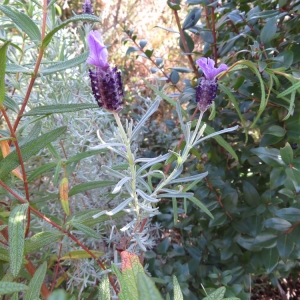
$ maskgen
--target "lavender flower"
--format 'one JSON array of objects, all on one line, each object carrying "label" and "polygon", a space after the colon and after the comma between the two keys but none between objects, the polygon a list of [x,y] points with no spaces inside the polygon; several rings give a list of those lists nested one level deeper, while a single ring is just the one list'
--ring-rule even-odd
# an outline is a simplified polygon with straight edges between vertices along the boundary
[{"label": "lavender flower", "polygon": [[83,13],[86,14],[93,14],[93,10],[92,3],[90,0],[85,0],[83,4]]},{"label": "lavender flower", "polygon": [[108,52],[102,40],[101,34],[97,31],[91,31],[88,36],[87,40],[90,48],[90,54],[87,60],[88,63],[96,66],[95,71],[89,70],[89,74],[91,81],[92,90],[95,98],[99,106],[111,111],[119,112],[123,107],[122,96],[124,95],[123,90],[121,79],[121,73],[116,68],[111,68],[108,62],[107,63]]},{"label": "lavender flower", "polygon": [[198,103],[198,107],[201,112],[204,112],[211,106],[212,102],[216,97],[217,90],[218,86],[216,76],[223,71],[227,70],[228,68],[226,64],[222,64],[217,68],[214,67],[214,61],[209,58],[199,58],[196,62],[203,72],[204,75],[196,89],[196,102]]}]

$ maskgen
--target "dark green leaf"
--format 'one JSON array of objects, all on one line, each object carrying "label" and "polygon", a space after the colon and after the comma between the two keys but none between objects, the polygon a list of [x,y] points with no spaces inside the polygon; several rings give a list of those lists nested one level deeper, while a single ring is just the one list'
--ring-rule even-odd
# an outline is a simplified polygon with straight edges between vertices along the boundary
[{"label": "dark green leaf", "polygon": [[[183,33],[185,41],[186,41],[187,47],[189,49],[185,49],[184,45],[181,39],[180,37],[179,43],[181,50],[186,53],[191,53],[194,49],[194,42],[190,35],[186,32],[184,31]],[[189,52],[186,52],[187,51]]]},{"label": "dark green leaf", "polygon": [[293,163],[293,157],[294,155],[293,150],[290,145],[289,143],[286,143],[284,148],[280,148],[280,152],[282,160],[288,165]]},{"label": "dark green leaf", "polygon": [[273,149],[275,148],[270,149],[262,147],[257,148],[251,149],[251,152],[258,156],[258,157],[268,165],[272,167],[286,166],[282,160],[280,155],[280,151],[277,149]]},{"label": "dark green leaf", "polygon": [[70,197],[79,193],[82,193],[86,191],[94,189],[101,188],[114,185],[118,182],[114,181],[94,181],[96,182],[92,182],[82,183],[75,186],[69,191],[69,197]]},{"label": "dark green leaf", "polygon": [[278,238],[277,245],[277,249],[279,253],[280,256],[284,261],[288,259],[294,247],[294,245],[293,238],[288,234],[283,234]]},{"label": "dark green leaf", "polygon": [[277,216],[280,218],[287,220],[291,222],[299,222],[300,220],[300,209],[292,207],[288,207],[290,208],[284,208],[276,211],[275,214]]},{"label": "dark green leaf", "polygon": [[185,30],[190,28],[196,25],[200,18],[201,14],[201,9],[199,8],[193,8],[191,12],[189,13],[184,22],[182,26],[182,29]]},{"label": "dark green leaf", "polygon": [[292,225],[291,223],[283,219],[279,218],[269,218],[271,219],[267,219],[264,223],[267,228],[271,228],[275,229],[279,231],[285,231],[289,229]]},{"label": "dark green leaf", "polygon": [[275,17],[270,19],[269,19],[263,28],[260,34],[261,41],[264,43],[267,43],[271,41],[275,36],[277,29],[277,17]]},{"label": "dark green leaf", "polygon": [[276,247],[269,249],[263,249],[261,253],[264,264],[264,265],[266,268],[267,273],[270,274],[274,269],[277,266],[279,258],[278,252]]},{"label": "dark green leaf", "polygon": [[260,203],[260,197],[256,189],[248,182],[244,180],[243,183],[244,198],[246,203],[250,206],[258,206]]}]

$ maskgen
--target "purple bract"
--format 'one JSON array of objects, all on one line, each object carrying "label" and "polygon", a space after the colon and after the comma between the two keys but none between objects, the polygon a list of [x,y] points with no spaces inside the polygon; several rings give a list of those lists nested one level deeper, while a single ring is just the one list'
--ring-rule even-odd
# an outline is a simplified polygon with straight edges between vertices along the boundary
[{"label": "purple bract", "polygon": [[196,61],[197,64],[203,72],[206,79],[210,80],[214,79],[217,75],[224,71],[228,69],[227,65],[222,63],[218,68],[215,68],[214,66],[215,64],[213,59],[207,58],[202,57]]},{"label": "purple bract", "polygon": [[112,69],[107,61],[108,53],[106,48],[102,40],[101,34],[97,31],[93,31],[89,33],[88,39],[88,43],[90,48],[90,54],[87,60],[88,63],[96,66],[95,71],[89,70],[89,74],[91,81],[91,85],[93,93],[98,105],[106,109],[106,110],[118,112],[123,108],[123,103],[122,98],[124,94],[123,89],[120,70],[119,72],[116,67]]}]

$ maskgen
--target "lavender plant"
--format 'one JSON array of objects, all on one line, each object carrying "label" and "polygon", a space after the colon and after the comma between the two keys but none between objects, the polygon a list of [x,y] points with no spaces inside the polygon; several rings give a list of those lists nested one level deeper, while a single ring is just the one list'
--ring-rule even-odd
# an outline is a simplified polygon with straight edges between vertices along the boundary
[{"label": "lavender plant", "polygon": [[[83,14],[74,16],[63,22],[56,16],[57,3],[44,1],[42,6],[35,2],[10,4],[6,1],[0,7],[1,14],[0,37],[2,42],[0,50],[0,106],[3,123],[0,133],[1,158],[0,163],[1,206],[0,219],[0,252],[2,276],[0,294],[13,294],[13,299],[20,297],[26,299],[68,297],[60,288],[66,289],[73,298],[93,298],[98,293],[100,299],[143,299],[149,296],[162,297],[148,276],[149,272],[164,280],[164,290],[166,295],[174,284],[174,299],[195,299],[203,281],[204,287],[225,285],[227,295],[242,294],[239,283],[253,271],[248,265],[248,273],[242,274],[235,256],[244,260],[251,255],[251,265],[259,267],[259,256],[251,252],[261,250],[269,274],[278,266],[278,270],[285,270],[279,257],[288,259],[293,250],[297,231],[297,196],[299,188],[297,161],[289,144],[280,149],[265,149],[263,145],[274,145],[285,135],[276,125],[265,131],[267,137],[259,148],[250,150],[271,168],[271,192],[259,195],[254,186],[262,181],[265,188],[268,184],[264,170],[252,156],[241,172],[234,171],[238,164],[232,160],[245,161],[249,151],[242,151],[241,130],[245,130],[245,142],[252,142],[256,126],[269,126],[273,121],[267,105],[287,113],[279,119],[284,123],[293,114],[296,90],[299,86],[295,69],[290,75],[281,69],[280,60],[264,47],[269,41],[265,30],[276,27],[277,18],[270,17],[260,35],[261,43],[254,43],[250,55],[258,61],[230,58],[227,67],[218,57],[244,34],[217,43],[216,8],[202,3],[207,17],[210,13],[213,19],[202,18],[200,8],[191,9],[181,27],[179,11],[180,4],[167,1],[177,23],[183,62],[190,64],[190,69],[181,66],[166,70],[162,57],[155,57],[155,51],[147,46],[147,40],[139,40],[135,32],[122,25],[126,36],[123,41],[133,43],[126,53],[136,52],[153,65],[152,72],[158,74],[159,81],[144,82],[152,97],[141,97],[141,109],[133,115],[133,108],[128,106],[129,81],[111,61],[101,33],[92,25],[102,21],[94,15],[91,1],[83,1]],[[147,138],[145,129],[158,111],[173,108],[172,122],[176,124],[177,136],[183,131],[178,146],[165,145],[167,154],[160,149],[158,156],[150,157],[141,149],[141,142]],[[227,12],[217,25],[220,36],[227,37],[222,28],[222,20],[234,22],[234,26],[242,26],[243,14]],[[266,15],[256,11],[248,11],[245,32],[258,30],[252,23]],[[194,44],[191,34],[198,35],[206,42],[201,53],[193,52]],[[282,76],[294,85],[279,93],[274,87],[280,88],[278,76]],[[237,103],[247,96],[259,104],[254,115],[248,102]],[[220,288],[208,297],[220,299],[225,295],[225,288]],[[290,207],[277,207],[282,193]],[[137,261],[141,259],[150,258],[145,267]],[[222,263],[230,260],[231,264],[224,271]],[[219,134],[225,134],[233,143],[226,142]],[[172,238],[174,245],[173,253],[168,251]],[[242,193],[244,198],[238,203],[236,195]],[[284,100],[286,104],[278,103],[274,95]],[[228,285],[237,282],[236,292]],[[183,87],[179,74],[186,76]],[[198,1],[187,1],[191,5],[199,5]],[[207,143],[211,137],[219,144]],[[286,52],[283,58],[288,59],[291,52]],[[220,7],[219,15],[228,9]],[[224,160],[224,149],[230,153]],[[125,64],[120,68],[128,74]],[[237,111],[233,118],[228,112]],[[244,256],[245,248],[250,254]],[[275,140],[267,136],[276,135]],[[163,229],[164,239],[160,241]],[[236,190],[231,186],[236,182]],[[193,115],[189,116],[192,107]]]}]

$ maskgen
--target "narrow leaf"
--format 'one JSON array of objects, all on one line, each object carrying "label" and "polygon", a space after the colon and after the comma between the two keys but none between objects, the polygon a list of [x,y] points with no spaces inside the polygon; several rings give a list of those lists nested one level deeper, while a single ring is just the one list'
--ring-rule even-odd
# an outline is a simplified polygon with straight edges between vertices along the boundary
[{"label": "narrow leaf", "polygon": [[67,69],[72,68],[86,62],[87,58],[88,58],[89,54],[88,52],[81,54],[72,59],[60,62],[58,62],[40,71],[43,75],[47,75],[58,72],[58,71],[62,71]]},{"label": "narrow leaf", "polygon": [[72,222],[72,225],[79,230],[84,233],[91,237],[95,238],[95,239],[99,240],[100,238],[99,234],[89,227],[77,222]]},{"label": "narrow leaf", "polygon": [[6,55],[7,49],[10,43],[10,41],[6,41],[0,48],[0,105],[1,107],[5,99],[5,78],[6,60]]},{"label": "narrow leaf", "polygon": [[64,234],[58,231],[43,231],[45,232],[40,232],[29,238],[30,239],[25,240],[24,249],[24,253],[25,255],[33,252],[37,252],[40,249],[51,244],[56,242],[61,238],[65,235]]},{"label": "narrow leaf", "polygon": [[117,183],[115,182],[117,181],[96,181],[94,182],[90,182],[79,184],[70,189],[69,194],[70,197],[79,193],[82,193],[89,190],[111,186]]},{"label": "narrow leaf", "polygon": [[195,197],[193,196],[194,197],[190,197],[189,200],[199,207],[201,209],[208,215],[213,219],[214,219],[213,215],[211,213],[202,202]]},{"label": "narrow leaf", "polygon": [[[88,258],[92,258],[92,256],[90,254],[83,250],[75,250],[70,252],[69,252],[61,257],[60,260],[73,259],[79,259]],[[100,257],[104,255],[105,253],[103,252],[92,250],[91,251],[95,256],[99,258]]]},{"label": "narrow leaf", "polygon": [[28,204],[17,205],[10,213],[8,224],[9,242],[10,269],[13,277],[17,277],[20,270],[23,262],[24,248],[24,237]]},{"label": "narrow leaf", "polygon": [[98,105],[94,104],[86,103],[78,103],[74,104],[65,104],[49,105],[39,106],[32,109],[23,116],[45,115],[50,115],[56,113],[76,112],[77,111],[87,109],[92,109],[99,108]]},{"label": "narrow leaf", "polygon": [[58,26],[48,33],[44,39],[42,44],[42,48],[45,48],[50,42],[55,33],[59,31],[59,30],[63,28],[67,25],[72,22],[80,21],[99,22],[100,22],[100,19],[97,17],[93,15],[87,14],[80,14],[82,15],[77,15],[63,22]]},{"label": "narrow leaf", "polygon": [[24,300],[29,300],[38,299],[40,294],[41,287],[43,283],[46,274],[47,268],[47,264],[45,261],[36,271],[33,277],[30,281],[28,287],[28,289],[25,295]]},{"label": "narrow leaf", "polygon": [[28,289],[28,287],[24,284],[12,282],[7,282],[1,281],[0,284],[0,295],[2,295],[11,294],[11,293],[24,291]]},{"label": "narrow leaf", "polygon": [[[64,126],[58,128],[43,135],[27,143],[20,147],[22,155],[23,161],[25,161],[36,154],[48,144],[55,140],[65,132],[68,127]],[[6,157],[0,162],[0,178],[2,179],[10,173],[13,170],[20,165],[18,156],[16,151],[14,150]]]},{"label": "narrow leaf", "polygon": [[174,300],[183,300],[183,294],[182,294],[180,286],[178,281],[175,275],[173,275],[173,280],[174,296]]},{"label": "narrow leaf", "polygon": [[41,40],[41,34],[38,27],[37,26],[31,18],[25,14],[20,12],[16,10],[10,6],[6,5],[0,5],[0,10],[15,23],[16,26],[26,33],[29,37],[35,44],[39,44]]},{"label": "narrow leaf", "polygon": [[102,278],[101,282],[100,280],[99,289],[98,300],[110,300],[110,285],[109,280],[107,274],[105,274]]}]

